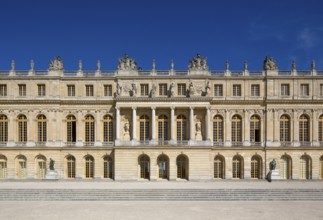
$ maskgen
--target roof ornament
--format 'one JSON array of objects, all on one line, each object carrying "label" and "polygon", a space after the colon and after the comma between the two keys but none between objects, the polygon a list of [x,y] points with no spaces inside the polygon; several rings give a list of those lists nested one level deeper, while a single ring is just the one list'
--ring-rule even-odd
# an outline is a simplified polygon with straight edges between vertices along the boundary
[{"label": "roof ornament", "polygon": [[244,64],[244,71],[247,71],[248,69],[248,63],[245,59]]},{"label": "roof ornament", "polygon": [[153,59],[152,64],[152,70],[155,71],[156,69],[156,64],[155,59]]},{"label": "roof ornament", "polygon": [[230,61],[226,60],[225,67],[226,67],[226,71],[229,71],[229,62]]},{"label": "roof ornament", "polygon": [[311,70],[314,71],[316,68],[315,60],[312,60],[311,66]]},{"label": "roof ornament", "polygon": [[171,59],[171,65],[170,63],[171,67],[172,72],[174,69],[174,61],[175,60]]},{"label": "roof ornament", "polygon": [[82,60],[79,60],[79,65],[78,63],[79,71],[80,73],[82,71],[83,63],[82,65]]},{"label": "roof ornament", "polygon": [[15,62],[16,61],[12,60],[11,65],[11,70],[12,72],[15,71]]},{"label": "roof ornament", "polygon": [[31,59],[30,64],[30,71],[34,71],[35,64],[33,59],[32,61]]},{"label": "roof ornament", "polygon": [[202,57],[199,52],[198,54],[197,52],[197,56],[192,58],[189,62],[188,68],[190,69],[188,70],[208,70],[207,62],[207,58]]},{"label": "roof ornament", "polygon": [[51,60],[49,66],[49,71],[63,71],[64,69],[63,62],[60,56],[58,56],[55,60]]},{"label": "roof ornament", "polygon": [[123,58],[119,58],[118,69],[119,70],[137,70],[137,64],[134,59],[130,58],[127,53],[126,53]]},{"label": "roof ornament", "polygon": [[97,62],[97,71],[99,72],[101,69],[101,64],[99,59]]},{"label": "roof ornament", "polygon": [[278,66],[276,62],[272,57],[268,56],[267,55],[264,61],[263,68],[265,70],[277,70],[278,68]]},{"label": "roof ornament", "polygon": [[292,71],[296,71],[296,63],[294,59],[292,62]]}]

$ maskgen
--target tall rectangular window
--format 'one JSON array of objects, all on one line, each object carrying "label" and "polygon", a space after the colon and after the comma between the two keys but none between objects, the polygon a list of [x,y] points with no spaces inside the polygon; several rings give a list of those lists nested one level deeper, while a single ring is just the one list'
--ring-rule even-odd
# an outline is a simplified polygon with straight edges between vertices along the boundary
[{"label": "tall rectangular window", "polygon": [[38,96],[45,96],[46,94],[46,89],[45,84],[38,84]]},{"label": "tall rectangular window", "polygon": [[94,89],[93,85],[86,85],[86,96],[94,96]]},{"label": "tall rectangular window", "polygon": [[320,84],[320,96],[323,96],[323,84]]},{"label": "tall rectangular window", "polygon": [[112,85],[104,85],[104,96],[112,96]]},{"label": "tall rectangular window", "polygon": [[303,96],[309,96],[309,84],[301,84],[300,87],[300,95]]},{"label": "tall rectangular window", "polygon": [[159,84],[159,96],[167,96],[167,84],[165,83],[161,84]]},{"label": "tall rectangular window", "polygon": [[233,94],[232,92],[233,96],[241,96],[241,85],[233,85]]},{"label": "tall rectangular window", "polygon": [[7,96],[7,85],[5,84],[0,84],[0,96]]},{"label": "tall rectangular window", "polygon": [[20,84],[18,85],[19,91],[19,96],[26,96],[26,84]]},{"label": "tall rectangular window", "polygon": [[141,96],[148,96],[149,92],[149,85],[147,84],[140,84],[140,90],[141,88],[140,92],[141,90]]},{"label": "tall rectangular window", "polygon": [[186,84],[182,83],[177,84],[178,86],[178,95],[181,96],[186,96]]},{"label": "tall rectangular window", "polygon": [[251,85],[251,96],[260,96],[260,86],[258,85]]},{"label": "tall rectangular window", "polygon": [[219,84],[215,84],[214,87],[214,96],[223,96],[223,85]]},{"label": "tall rectangular window", "polygon": [[289,96],[290,95],[289,84],[281,84],[281,96]]},{"label": "tall rectangular window", "polygon": [[75,96],[75,85],[67,85],[68,95],[69,96]]}]

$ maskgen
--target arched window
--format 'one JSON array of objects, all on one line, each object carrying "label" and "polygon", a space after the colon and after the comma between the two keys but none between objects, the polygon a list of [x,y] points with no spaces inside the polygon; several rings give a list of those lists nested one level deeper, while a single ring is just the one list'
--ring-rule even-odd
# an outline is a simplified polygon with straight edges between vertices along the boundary
[{"label": "arched window", "polygon": [[242,140],[242,120],[240,116],[238,115],[234,115],[232,118],[232,144],[235,145],[241,144]]},{"label": "arched window", "polygon": [[44,156],[40,155],[36,157],[36,166],[37,178],[40,179],[44,179],[46,175],[46,158]]},{"label": "arched window", "polygon": [[323,179],[323,156],[321,156],[320,159],[320,178]]},{"label": "arched window", "polygon": [[27,174],[27,169],[26,164],[27,160],[25,156],[21,155],[19,155],[16,159],[17,164],[16,165],[16,171],[17,177],[18,179],[22,179],[26,178]]},{"label": "arched window", "polygon": [[113,142],[113,118],[109,115],[105,115],[103,118],[103,124],[104,132],[103,130],[104,137],[104,141],[105,143],[109,143]]},{"label": "arched window", "polygon": [[142,115],[139,120],[140,128],[140,141],[143,142],[149,141],[150,134],[149,117],[146,115]]},{"label": "arched window", "polygon": [[7,177],[7,159],[4,155],[0,155],[0,179],[6,179]]},{"label": "arched window", "polygon": [[253,115],[250,120],[250,142],[253,143],[260,143],[261,141],[261,127],[260,118],[258,116],[254,115]]},{"label": "arched window", "polygon": [[75,157],[71,155],[70,155],[66,158],[67,166],[67,178],[75,178],[76,174],[75,169]]},{"label": "arched window", "polygon": [[214,178],[217,179],[224,179],[225,167],[225,161],[223,156],[219,155],[217,155],[214,159]]},{"label": "arched window", "polygon": [[19,115],[18,118],[18,142],[25,143],[27,142],[27,117],[24,115]]},{"label": "arched window", "polygon": [[177,128],[177,141],[178,143],[182,143],[182,142],[187,140],[187,120],[185,116],[183,115],[179,115],[176,120]]},{"label": "arched window", "polygon": [[312,162],[311,158],[307,155],[303,155],[300,159],[301,166],[300,173],[300,179],[311,179]]},{"label": "arched window", "polygon": [[251,159],[251,178],[254,179],[261,179],[262,177],[262,158],[260,156],[256,155],[254,155]]},{"label": "arched window", "polygon": [[37,118],[36,123],[37,121],[37,139],[38,143],[42,143],[46,142],[47,138],[47,121],[45,115],[38,115]]},{"label": "arched window", "polygon": [[304,115],[301,115],[299,121],[299,141],[302,143],[311,141],[310,140],[310,124],[308,116]]},{"label": "arched window", "polygon": [[322,144],[323,140],[323,116],[322,114],[319,118],[319,127],[318,132],[319,130],[319,136],[318,134],[319,138],[319,142],[321,142]]},{"label": "arched window", "polygon": [[85,144],[88,145],[94,145],[95,139],[95,121],[93,116],[92,115],[88,115],[86,116],[85,117]]},{"label": "arched window", "polygon": [[112,179],[113,179],[113,160],[111,156],[105,156],[103,159],[103,178]]},{"label": "arched window", "polygon": [[182,155],[178,156],[176,160],[177,168],[177,178],[181,179],[185,179],[188,180],[188,173],[189,169],[187,168],[189,168],[188,159],[185,155]]},{"label": "arched window", "polygon": [[286,142],[290,142],[290,120],[288,116],[286,115],[282,115],[280,118],[280,141],[284,143]]},{"label": "arched window", "polygon": [[143,155],[139,157],[140,174],[140,178],[145,179],[150,179],[150,159],[147,155]]},{"label": "arched window", "polygon": [[76,120],[75,116],[71,115],[69,115],[66,117],[67,125],[67,144],[74,144],[76,141]]},{"label": "arched window", "polygon": [[94,178],[94,159],[91,155],[87,155],[85,158],[85,178],[90,179],[90,178]]},{"label": "arched window", "polygon": [[216,115],[215,117],[214,115],[213,122],[213,141],[215,144],[219,144],[223,143],[223,120],[222,116],[218,115]]},{"label": "arched window", "polygon": [[3,143],[7,143],[8,141],[8,119],[6,115],[0,115],[0,144]]},{"label": "arched window", "polygon": [[237,155],[233,157],[232,164],[232,178],[235,179],[243,179],[243,171],[244,167],[243,162],[243,158],[241,156]]},{"label": "arched window", "polygon": [[282,179],[291,179],[292,177],[292,160],[290,156],[288,155],[283,155],[280,160],[280,174],[282,175],[280,175]]},{"label": "arched window", "polygon": [[159,178],[162,179],[168,179],[169,177],[169,158],[165,155],[160,155],[157,160],[158,167],[159,173]]},{"label": "arched window", "polygon": [[166,115],[160,115],[158,118],[158,140],[159,144],[165,144],[163,143],[169,139],[168,136],[168,119]]}]

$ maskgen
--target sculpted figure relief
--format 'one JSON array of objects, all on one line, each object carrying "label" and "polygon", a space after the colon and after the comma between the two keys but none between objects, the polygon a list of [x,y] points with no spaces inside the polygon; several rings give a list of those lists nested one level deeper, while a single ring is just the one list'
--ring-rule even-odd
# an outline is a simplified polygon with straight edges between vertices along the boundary
[{"label": "sculpted figure relief", "polygon": [[54,170],[54,166],[55,162],[51,157],[50,159],[49,168],[50,170]]},{"label": "sculpted figure relief", "polygon": [[200,132],[201,130],[201,122],[199,121],[197,121],[196,126],[196,132]]},{"label": "sculpted figure relief", "polygon": [[131,95],[134,97],[136,96],[137,92],[137,88],[135,83],[132,83]]},{"label": "sculpted figure relief", "polygon": [[199,52],[197,55],[197,56],[192,58],[189,62],[189,64],[188,68],[191,70],[208,70],[207,62],[207,58],[202,57]]},{"label": "sculpted figure relief", "polygon": [[211,82],[207,81],[205,89],[205,96],[209,96],[210,94],[211,86],[210,88],[210,83]]},{"label": "sculpted figure relief", "polygon": [[153,98],[155,97],[156,89],[155,83],[154,85],[153,83],[152,88],[150,92],[150,97]]},{"label": "sculpted figure relief", "polygon": [[125,122],[124,127],[124,132],[125,134],[129,133],[129,127],[130,129],[129,124],[129,122]]},{"label": "sculpted figure relief", "polygon": [[55,60],[51,60],[49,66],[49,70],[52,71],[63,71],[64,69],[62,60],[60,56],[58,56]]},{"label": "sculpted figure relief", "polygon": [[137,63],[132,59],[127,55],[129,54],[125,54],[125,56],[124,57],[119,59],[118,70],[137,70]]},{"label": "sculpted figure relief", "polygon": [[120,82],[117,83],[116,96],[121,96],[122,92],[122,86],[118,83]]},{"label": "sculpted figure relief", "polygon": [[194,96],[195,92],[195,91],[192,81],[189,86],[189,94],[190,98],[192,96]]},{"label": "sculpted figure relief", "polygon": [[170,85],[169,94],[170,97],[174,97],[175,93],[175,87],[174,89],[175,86],[173,81]]},{"label": "sculpted figure relief", "polygon": [[268,56],[267,55],[264,61],[264,65],[263,66],[264,70],[277,70],[278,68],[278,66],[276,62],[272,57]]}]

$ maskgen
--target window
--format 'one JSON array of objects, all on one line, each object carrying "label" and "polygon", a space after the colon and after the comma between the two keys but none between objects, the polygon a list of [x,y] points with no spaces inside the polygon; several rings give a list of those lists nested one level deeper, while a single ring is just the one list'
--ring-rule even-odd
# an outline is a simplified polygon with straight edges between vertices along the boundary
[{"label": "window", "polygon": [[158,140],[159,144],[164,144],[168,139],[168,119],[166,115],[160,115],[158,118]]},{"label": "window", "polygon": [[300,87],[301,85],[300,90],[301,90],[300,93],[301,96],[309,96],[309,84],[301,84]]},{"label": "window", "polygon": [[109,115],[105,115],[103,118],[103,124],[104,132],[103,130],[104,136],[103,134],[104,138],[104,142],[106,143],[110,143],[113,142],[113,118]]},{"label": "window", "polygon": [[85,144],[88,145],[94,145],[95,139],[95,121],[93,116],[91,115],[87,115],[85,118]]},{"label": "window", "polygon": [[38,156],[36,160],[36,164],[37,168],[36,167],[37,173],[37,178],[40,179],[44,179],[46,175],[46,159],[45,157],[40,155],[41,156]]},{"label": "window", "polygon": [[76,143],[76,120],[75,116],[71,115],[68,115],[66,119],[67,125],[67,144],[72,144]]},{"label": "window", "polygon": [[105,156],[103,159],[103,178],[109,179],[113,179],[113,161],[111,157],[109,156]]},{"label": "window", "polygon": [[319,164],[320,162],[320,173],[319,176],[320,174],[320,179],[323,179],[323,156],[321,156],[320,159]]},{"label": "window", "polygon": [[75,157],[70,155],[70,157],[69,155],[66,159],[67,165],[67,178],[75,178]]},{"label": "window", "polygon": [[94,89],[93,85],[86,85],[86,96],[91,97],[89,96],[94,96]]},{"label": "window", "polygon": [[67,85],[68,95],[68,96],[73,97],[75,96],[75,85]]},{"label": "window", "polygon": [[17,173],[16,171],[17,177],[18,179],[22,179],[26,178],[27,174],[26,160],[27,161],[25,156],[20,155],[20,156],[17,157],[17,162],[16,169]]},{"label": "window", "polygon": [[223,96],[223,85],[217,84],[215,84],[214,87],[214,96]]},{"label": "window", "polygon": [[23,97],[26,96],[26,84],[20,84],[18,85],[19,91],[19,96]]},{"label": "window", "polygon": [[322,144],[323,140],[323,116],[322,114],[319,118],[319,136],[318,134],[319,138],[319,142],[321,142]]},{"label": "window", "polygon": [[258,85],[251,85],[251,96],[258,97],[260,96],[260,86]]},{"label": "window", "polygon": [[240,116],[236,115],[235,114],[232,118],[232,144],[235,145],[241,144],[242,140],[242,120]]},{"label": "window", "polygon": [[6,115],[0,115],[0,143],[7,143],[8,141],[8,119]]},{"label": "window", "polygon": [[139,157],[140,174],[140,178],[145,179],[150,179],[150,159],[147,155],[143,155]]},{"label": "window", "polygon": [[291,157],[287,155],[283,155],[280,160],[280,170],[281,178],[284,179],[291,179],[292,177],[292,162]]},{"label": "window", "polygon": [[224,157],[220,155],[217,155],[214,159],[214,178],[217,179],[224,179],[225,166],[224,165]]},{"label": "window", "polygon": [[112,85],[104,85],[104,96],[112,96]]},{"label": "window", "polygon": [[87,155],[85,158],[85,178],[90,179],[90,178],[94,178],[94,159],[91,155]]},{"label": "window", "polygon": [[320,96],[323,96],[323,84],[320,84]]},{"label": "window", "polygon": [[223,143],[223,118],[221,116],[217,115],[215,117],[214,115],[213,122],[213,142],[217,144],[222,143]]},{"label": "window", "polygon": [[0,84],[0,96],[7,96],[7,85],[5,84]]},{"label": "window", "polygon": [[283,115],[282,117],[281,115],[280,122],[280,141],[284,143],[289,142],[290,142],[290,120],[288,116],[287,115]]},{"label": "window", "polygon": [[139,120],[140,128],[140,141],[143,142],[149,141],[150,132],[149,131],[150,128],[149,123],[149,117],[146,115],[142,115],[144,116],[141,116]]},{"label": "window", "polygon": [[38,84],[38,96],[46,96],[46,89],[45,84]]},{"label": "window", "polygon": [[281,96],[289,96],[290,95],[289,84],[281,84]]},{"label": "window", "polygon": [[178,89],[178,95],[181,96],[186,96],[186,84],[180,83],[178,85],[177,83]]},{"label": "window", "polygon": [[168,179],[169,177],[168,178],[169,168],[169,158],[165,155],[160,155],[157,160],[158,167],[159,173],[159,178],[162,179]]},{"label": "window", "polygon": [[241,156],[236,155],[236,156],[233,157],[232,164],[232,178],[235,179],[243,179],[243,160]]},{"label": "window", "polygon": [[42,143],[46,142],[47,138],[46,136],[47,132],[47,121],[45,116],[44,115],[40,115],[38,116],[37,117],[37,121],[36,119],[37,125],[37,130],[38,140],[37,138],[38,143]]},{"label": "window", "polygon": [[159,84],[159,96],[167,96],[167,84],[165,83],[161,84]]},{"label": "window", "polygon": [[177,170],[177,178],[181,179],[185,179],[188,180],[188,160],[186,156],[182,155],[181,155],[179,156],[178,156],[176,160]]},{"label": "window", "polygon": [[308,128],[310,128],[310,124],[309,119],[306,115],[301,115],[299,121],[299,140],[301,143],[308,142],[309,142],[310,138],[310,134],[309,133],[310,129]]},{"label": "window", "polygon": [[241,85],[233,85],[233,96],[241,96]]},{"label": "window", "polygon": [[251,143],[260,143],[261,141],[260,124],[260,118],[257,116],[253,115],[251,118],[250,123],[250,139]]},{"label": "window", "polygon": [[182,143],[187,140],[187,120],[185,116],[183,115],[179,115],[176,120],[177,130],[177,141],[178,143]]},{"label": "window", "polygon": [[149,92],[149,85],[147,84],[142,84],[140,85],[141,91],[140,89],[141,93],[141,96],[148,96]]},{"label": "window", "polygon": [[1,155],[0,156],[0,179],[6,179],[7,177],[7,158],[5,156]]},{"label": "window", "polygon": [[260,156],[256,155],[254,155],[251,159],[251,178],[254,179],[261,179],[262,177],[262,160]]},{"label": "window", "polygon": [[308,155],[303,155],[300,159],[300,164],[301,162],[300,169],[300,179],[311,179],[312,160],[311,159]]},{"label": "window", "polygon": [[27,117],[24,115],[19,115],[18,118],[17,123],[18,121],[18,142],[25,144],[27,141]]}]

